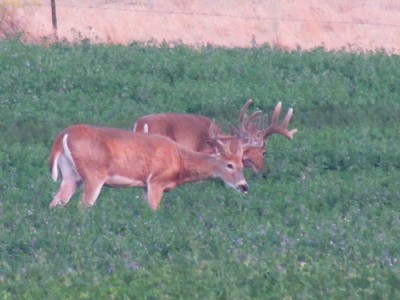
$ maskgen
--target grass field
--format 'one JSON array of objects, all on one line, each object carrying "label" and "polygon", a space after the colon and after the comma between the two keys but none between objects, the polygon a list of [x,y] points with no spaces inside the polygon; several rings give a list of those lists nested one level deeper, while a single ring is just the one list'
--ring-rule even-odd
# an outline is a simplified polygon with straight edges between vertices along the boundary
[{"label": "grass field", "polygon": [[[357,54],[322,50],[284,52],[267,47],[248,49],[218,49],[207,47],[195,50],[177,44],[175,48],[146,46],[134,44],[127,47],[89,44],[40,46],[24,45],[16,41],[0,41],[0,299],[400,299],[400,144],[400,56],[387,56],[384,52]],[[215,180],[185,185],[165,195],[160,210],[151,212],[141,189],[104,189],[93,209],[84,209],[79,205],[81,192],[64,208],[50,210],[48,206],[59,185],[51,181],[47,161],[51,145],[57,133],[71,124],[85,123],[130,129],[138,116],[150,113],[170,111],[196,113],[213,118],[226,129],[230,123],[237,124],[239,110],[248,98],[255,100],[251,108],[271,112],[278,101],[282,101],[284,111],[292,106],[296,112],[290,127],[300,129],[291,142],[277,135],[270,138],[266,160],[269,169],[258,175],[245,171],[251,192],[245,197]]]}]

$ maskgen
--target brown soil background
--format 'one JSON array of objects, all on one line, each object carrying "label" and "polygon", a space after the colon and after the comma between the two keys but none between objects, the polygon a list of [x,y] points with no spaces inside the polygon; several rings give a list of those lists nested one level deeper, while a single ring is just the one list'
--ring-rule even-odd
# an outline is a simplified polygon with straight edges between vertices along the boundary
[{"label": "brown soil background", "polygon": [[[285,49],[295,49],[299,47],[306,51],[321,46],[328,50],[341,49],[357,51],[384,49],[389,53],[400,53],[400,0],[278,0],[111,0],[56,0],[57,40],[67,40],[71,42],[88,39],[95,43],[103,43],[128,44],[135,41],[158,43],[162,42],[179,43],[196,46],[212,45],[226,47],[250,47],[267,44]],[[50,0],[32,0],[29,5],[19,7],[17,17],[26,34],[26,39],[31,42],[43,41],[44,36],[48,42],[54,40],[51,15]]]}]

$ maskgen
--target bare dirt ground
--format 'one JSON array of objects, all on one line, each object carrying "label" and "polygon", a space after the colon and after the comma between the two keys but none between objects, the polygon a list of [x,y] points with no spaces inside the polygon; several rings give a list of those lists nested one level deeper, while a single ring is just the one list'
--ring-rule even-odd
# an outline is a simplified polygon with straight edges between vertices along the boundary
[{"label": "bare dirt ground", "polygon": [[[105,43],[128,44],[134,41],[160,43],[158,42],[179,43],[195,46],[211,44],[215,46],[232,47],[249,47],[266,44],[287,49],[301,48],[307,50],[322,46],[329,50],[336,49],[345,49],[355,51],[384,49],[389,53],[400,54],[400,0],[279,0],[104,0],[56,0],[57,38],[73,42],[85,38],[97,43]],[[26,33],[27,41],[41,41],[44,36],[51,41],[54,37],[53,33],[50,0],[32,0],[30,4],[18,8],[18,17]]]}]

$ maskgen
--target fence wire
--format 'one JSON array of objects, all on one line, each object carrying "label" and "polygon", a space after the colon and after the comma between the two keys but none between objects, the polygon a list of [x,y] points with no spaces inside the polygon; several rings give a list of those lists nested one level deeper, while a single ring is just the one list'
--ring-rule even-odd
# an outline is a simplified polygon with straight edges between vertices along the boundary
[{"label": "fence wire", "polygon": [[[105,1],[102,5],[91,5],[68,3],[56,3],[56,7],[59,8],[92,9],[110,11],[112,11],[142,13],[148,14],[189,16],[193,17],[226,18],[231,18],[249,20],[261,20],[279,22],[308,23],[333,24],[353,25],[362,26],[389,27],[400,28],[400,8],[399,11],[399,24],[378,22],[372,22],[367,20],[357,21],[335,20],[309,19],[280,17],[278,18],[273,17],[240,15],[229,14],[209,13],[180,11],[164,10],[142,9],[127,6],[121,6],[115,5],[115,2],[111,2],[113,6],[103,6],[108,5]],[[30,2],[25,5],[48,6],[50,10],[50,4],[40,3],[34,3]]]}]

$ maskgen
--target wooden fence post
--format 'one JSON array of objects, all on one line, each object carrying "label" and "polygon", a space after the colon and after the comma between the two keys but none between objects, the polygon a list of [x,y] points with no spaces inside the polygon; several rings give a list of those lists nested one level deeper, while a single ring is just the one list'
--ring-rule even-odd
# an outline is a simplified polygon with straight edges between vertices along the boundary
[{"label": "wooden fence post", "polygon": [[52,18],[52,22],[54,37],[57,38],[57,21],[56,8],[56,4],[55,0],[51,0],[51,6]]}]

